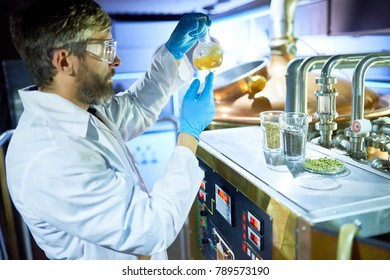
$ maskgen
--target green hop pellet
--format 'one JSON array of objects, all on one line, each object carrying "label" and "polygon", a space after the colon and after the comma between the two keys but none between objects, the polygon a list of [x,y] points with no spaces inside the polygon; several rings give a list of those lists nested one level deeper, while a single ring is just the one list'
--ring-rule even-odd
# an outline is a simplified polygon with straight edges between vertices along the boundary
[{"label": "green hop pellet", "polygon": [[279,125],[271,122],[264,122],[262,125],[264,126],[266,134],[266,138],[267,146],[269,149],[276,149],[280,147],[280,129]]},{"label": "green hop pellet", "polygon": [[340,171],[344,169],[344,163],[338,160],[327,157],[319,157],[321,158],[313,159],[306,159],[304,164],[306,169],[317,172],[327,173],[332,172]]}]

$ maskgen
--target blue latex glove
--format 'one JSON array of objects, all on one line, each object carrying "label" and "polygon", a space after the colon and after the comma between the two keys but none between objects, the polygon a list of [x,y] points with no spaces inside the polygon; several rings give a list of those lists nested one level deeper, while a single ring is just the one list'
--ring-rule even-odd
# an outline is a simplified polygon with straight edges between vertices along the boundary
[{"label": "blue latex glove", "polygon": [[205,85],[203,90],[199,95],[198,90],[200,86],[200,81],[197,79],[194,80],[187,91],[184,97],[182,102],[179,121],[179,128],[178,132],[184,132],[189,134],[195,137],[199,142],[200,134],[210,123],[213,119],[216,111],[215,107],[213,91],[213,83],[214,73],[211,72],[205,79]]},{"label": "blue latex glove", "polygon": [[172,54],[176,59],[181,59],[188,50],[190,50],[198,40],[200,36],[201,37],[205,36],[206,32],[206,28],[211,25],[210,17],[202,13],[190,13],[192,14],[187,14],[182,17],[168,40],[165,45]]}]

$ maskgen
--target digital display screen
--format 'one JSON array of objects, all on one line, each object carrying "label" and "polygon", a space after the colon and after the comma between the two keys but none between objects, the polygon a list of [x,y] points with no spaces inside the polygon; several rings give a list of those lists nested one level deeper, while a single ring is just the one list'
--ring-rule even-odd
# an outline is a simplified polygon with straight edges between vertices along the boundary
[{"label": "digital display screen", "polygon": [[232,224],[232,213],[231,207],[232,209],[231,202],[231,198],[225,191],[221,189],[221,187],[216,184],[215,185],[215,197],[216,209],[225,219],[231,226]]},{"label": "digital display screen", "polygon": [[252,217],[250,219],[250,224],[252,224],[257,230],[259,227],[259,221],[257,220]]},{"label": "digital display screen", "polygon": [[255,234],[251,233],[250,235],[250,239],[257,245],[259,244],[259,240],[257,236]]},{"label": "digital display screen", "polygon": [[220,197],[227,203],[229,203],[229,198],[227,194],[220,189],[218,189],[217,192]]},{"label": "digital display screen", "polygon": [[248,220],[250,224],[253,228],[259,232],[261,232],[261,221],[257,218],[250,212],[248,212]]},{"label": "digital display screen", "polygon": [[253,244],[260,250],[261,250],[262,244],[261,244],[262,242],[261,237],[255,233],[252,229],[248,227],[248,235],[249,239],[252,243]]}]

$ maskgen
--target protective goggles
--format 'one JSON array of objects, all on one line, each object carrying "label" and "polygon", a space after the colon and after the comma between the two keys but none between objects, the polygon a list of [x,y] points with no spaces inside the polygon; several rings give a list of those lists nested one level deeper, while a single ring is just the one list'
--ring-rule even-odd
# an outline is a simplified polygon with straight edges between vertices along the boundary
[{"label": "protective goggles", "polygon": [[94,39],[92,40],[88,40],[86,46],[86,51],[94,58],[105,63],[111,64],[114,62],[116,55],[116,47],[117,43],[116,40],[100,40]]}]

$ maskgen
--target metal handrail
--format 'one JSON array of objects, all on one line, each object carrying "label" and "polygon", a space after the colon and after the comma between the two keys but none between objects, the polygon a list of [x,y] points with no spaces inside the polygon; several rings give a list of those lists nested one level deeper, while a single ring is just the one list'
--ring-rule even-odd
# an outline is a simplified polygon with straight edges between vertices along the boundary
[{"label": "metal handrail", "polygon": [[[20,219],[20,227],[23,240],[23,247],[26,260],[32,260],[33,258],[32,246],[29,229],[22,219]],[[14,218],[12,211],[12,207],[13,203],[10,198],[5,178],[4,177],[1,183],[2,183],[1,189],[3,197],[3,199],[7,199],[7,205],[8,205],[6,210],[9,211],[8,216],[9,214],[8,223],[11,223]],[[5,155],[5,147],[6,143],[10,140],[14,132],[14,129],[3,132],[0,136],[0,148],[4,148],[4,157]],[[5,162],[4,164],[4,176],[5,177]],[[7,254],[7,258],[10,258],[9,254]]]},{"label": "metal handrail", "polygon": [[10,129],[12,130],[7,130],[3,132],[0,136],[0,146],[2,146],[12,137],[14,130],[15,129]]}]

